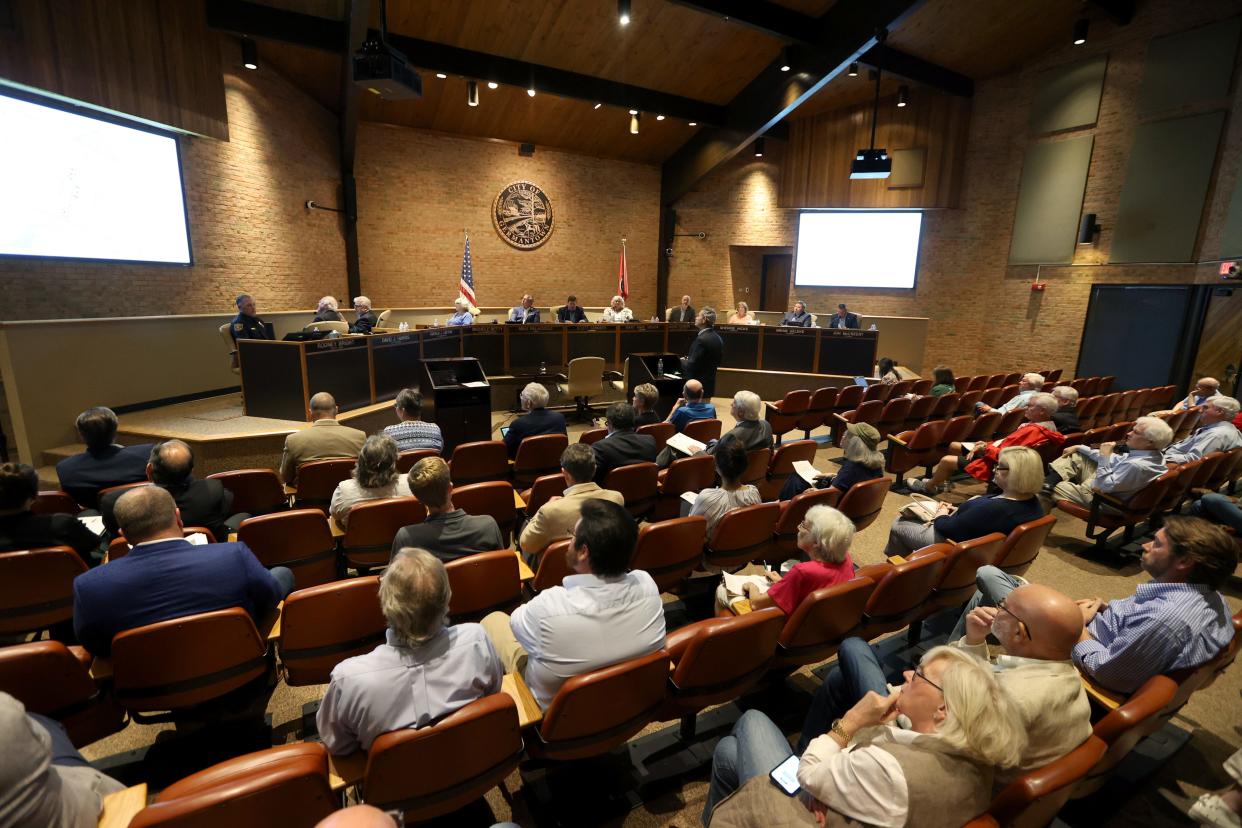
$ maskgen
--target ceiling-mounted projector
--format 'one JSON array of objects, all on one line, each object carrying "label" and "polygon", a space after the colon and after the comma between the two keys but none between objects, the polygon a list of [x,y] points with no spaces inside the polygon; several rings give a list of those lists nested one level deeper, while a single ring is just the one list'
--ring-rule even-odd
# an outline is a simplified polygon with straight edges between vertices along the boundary
[{"label": "ceiling-mounted projector", "polygon": [[858,150],[851,165],[850,179],[879,179],[889,177],[891,173],[892,161],[886,149],[878,149],[872,148]]},{"label": "ceiling-mounted projector", "polygon": [[355,84],[372,92],[387,100],[414,100],[422,97],[422,85],[421,76],[411,68],[405,55],[381,40],[372,38],[365,41],[353,58],[353,75]]}]

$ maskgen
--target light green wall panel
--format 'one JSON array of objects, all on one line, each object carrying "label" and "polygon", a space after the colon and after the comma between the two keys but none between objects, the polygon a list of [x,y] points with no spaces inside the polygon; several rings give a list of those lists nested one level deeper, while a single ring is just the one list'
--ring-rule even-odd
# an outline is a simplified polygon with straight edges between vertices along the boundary
[{"label": "light green wall panel", "polygon": [[1023,166],[1009,259],[1010,264],[1072,263],[1083,197],[1093,146],[1093,136],[1085,135],[1067,140],[1033,143],[1028,146]]},{"label": "light green wall panel", "polygon": [[1223,97],[1228,94],[1239,36],[1242,26],[1242,17],[1235,17],[1225,21],[1156,39],[1149,43],[1139,101],[1139,116],[1155,114],[1198,101]]},{"label": "light green wall panel", "polygon": [[1094,125],[1097,118],[1108,56],[1101,55],[1090,60],[1056,68],[1044,73],[1039,77],[1032,104],[1030,119],[1030,133],[1040,134]]}]

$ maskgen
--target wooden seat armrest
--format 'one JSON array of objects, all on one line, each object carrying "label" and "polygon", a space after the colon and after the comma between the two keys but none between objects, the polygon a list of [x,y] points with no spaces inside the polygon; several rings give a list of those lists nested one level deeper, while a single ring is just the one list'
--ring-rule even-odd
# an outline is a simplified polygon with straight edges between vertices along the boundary
[{"label": "wooden seat armrest", "polygon": [[888,563],[895,566],[906,563],[907,559],[905,557],[898,555],[887,556]]},{"label": "wooden seat armrest", "polygon": [[502,691],[513,699],[517,707],[519,726],[523,728],[540,725],[543,717],[543,711],[529,689],[520,673],[506,673],[502,680]]},{"label": "wooden seat armrest", "polygon": [[331,789],[335,792],[339,792],[362,781],[365,775],[368,753],[360,750],[350,754],[341,756],[329,755],[329,782]]},{"label": "wooden seat armrest", "polygon": [[297,493],[297,487],[286,484],[283,487],[283,491],[285,495],[290,496],[295,496]]},{"label": "wooden seat armrest", "polygon": [[278,641],[281,636],[281,619],[284,601],[282,600],[275,608],[256,624],[259,634],[267,641]]},{"label": "wooden seat armrest", "polygon": [[113,677],[113,665],[110,658],[102,657],[97,657],[91,662],[90,673],[90,677],[97,682],[109,680]]},{"label": "wooden seat armrest", "polygon": [[512,551],[517,558],[518,562],[519,580],[525,583],[533,580],[535,576],[534,572],[525,561],[521,553],[516,549]]},{"label": "wooden seat armrest", "polygon": [[1121,509],[1125,509],[1126,505],[1124,501],[1110,494],[1104,493],[1093,489],[1093,507],[1096,500]]},{"label": "wooden seat armrest", "polygon": [[1115,710],[1128,700],[1125,696],[1102,686],[1089,676],[1080,672],[1080,678],[1082,685],[1088,696],[1092,701],[1107,710]]},{"label": "wooden seat armrest", "polygon": [[137,814],[147,806],[148,787],[145,782],[107,795],[103,798],[102,808],[98,820],[98,828],[126,828]]},{"label": "wooden seat armrest", "polygon": [[908,448],[908,443],[902,439],[901,435],[895,434],[889,434],[887,439],[890,445],[895,444],[902,446],[904,448]]},{"label": "wooden seat armrest", "polygon": [[842,413],[834,412],[832,416],[841,423],[845,425],[849,425],[852,421],[849,420],[844,417]]},{"label": "wooden seat armrest", "polygon": [[753,611],[749,599],[742,599],[729,604],[729,610],[735,615],[742,615],[747,614]]}]

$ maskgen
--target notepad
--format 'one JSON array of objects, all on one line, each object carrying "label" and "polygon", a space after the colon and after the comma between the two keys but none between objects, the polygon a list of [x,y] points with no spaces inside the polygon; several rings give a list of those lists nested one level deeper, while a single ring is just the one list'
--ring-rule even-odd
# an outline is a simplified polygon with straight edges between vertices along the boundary
[{"label": "notepad", "polygon": [[821,477],[829,476],[830,473],[820,471],[808,461],[800,460],[793,463],[793,471],[807,483],[811,485],[815,485],[817,479]]},{"label": "notepad", "polygon": [[695,440],[681,433],[677,433],[668,438],[666,445],[678,451],[687,455],[692,455],[697,453],[706,449],[706,444],[702,442]]}]

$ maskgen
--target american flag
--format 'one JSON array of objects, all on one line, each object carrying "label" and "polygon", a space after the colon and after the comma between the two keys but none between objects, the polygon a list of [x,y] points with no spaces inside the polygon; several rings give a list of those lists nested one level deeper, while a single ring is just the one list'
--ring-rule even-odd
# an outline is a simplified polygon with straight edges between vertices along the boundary
[{"label": "american flag", "polygon": [[618,294],[624,299],[628,299],[629,295],[627,266],[626,261],[625,239],[622,239],[619,270]]},{"label": "american flag", "polygon": [[459,285],[459,292],[469,303],[473,307],[477,307],[477,301],[474,290],[472,263],[468,233],[465,238],[464,250]]}]

